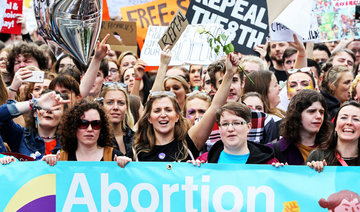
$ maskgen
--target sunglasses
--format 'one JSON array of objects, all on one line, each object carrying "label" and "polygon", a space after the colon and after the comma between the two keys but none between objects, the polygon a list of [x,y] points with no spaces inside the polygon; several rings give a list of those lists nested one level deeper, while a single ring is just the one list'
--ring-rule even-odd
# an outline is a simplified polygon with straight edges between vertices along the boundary
[{"label": "sunglasses", "polygon": [[78,126],[79,129],[86,129],[90,126],[88,125],[91,125],[91,128],[95,130],[99,130],[101,127],[101,120],[96,120],[90,121],[82,119],[81,121],[80,119],[80,124]]},{"label": "sunglasses", "polygon": [[128,87],[127,84],[120,82],[104,82],[103,85],[104,87],[117,86],[123,88],[127,88]]},{"label": "sunglasses", "polygon": [[311,73],[311,68],[309,67],[303,67],[305,68],[297,69],[292,69],[287,71],[289,75],[290,74],[291,74],[299,72],[307,73],[311,74],[312,72]]},{"label": "sunglasses", "polygon": [[165,95],[169,97],[175,98],[175,93],[170,91],[150,91],[149,96],[150,97],[156,97]]}]

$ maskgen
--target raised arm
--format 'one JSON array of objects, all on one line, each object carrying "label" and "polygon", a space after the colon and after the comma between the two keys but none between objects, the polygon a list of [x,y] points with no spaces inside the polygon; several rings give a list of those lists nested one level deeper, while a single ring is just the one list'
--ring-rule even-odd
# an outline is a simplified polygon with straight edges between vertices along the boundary
[{"label": "raised arm", "polygon": [[80,93],[83,98],[87,96],[88,96],[92,86],[95,81],[98,70],[99,70],[102,59],[107,55],[109,55],[111,50],[110,45],[106,43],[110,35],[111,34],[107,34],[101,42],[97,44],[96,50],[95,51],[95,55],[91,61],[91,62],[86,72],[82,78],[80,84]]},{"label": "raised arm", "polygon": [[154,83],[151,90],[154,91],[159,91],[163,90],[163,84],[168,66],[168,65],[170,62],[172,56],[171,51],[172,46],[168,45],[167,46],[166,45],[161,53],[159,69],[158,70]]},{"label": "raised arm", "polygon": [[289,42],[290,46],[295,47],[293,48],[297,49],[297,55],[294,66],[295,69],[299,69],[305,67],[307,67],[307,59],[306,54],[305,47],[301,41],[299,41],[299,40],[295,34],[293,35],[294,39],[294,42]]},{"label": "raised arm", "polygon": [[138,59],[134,67],[135,80],[134,85],[131,91],[131,94],[134,95],[139,96],[140,87],[142,79],[145,73],[145,70],[146,64],[143,60],[139,59]]},{"label": "raised arm", "polygon": [[216,110],[225,104],[229,93],[233,78],[234,74],[239,72],[238,67],[240,59],[234,53],[230,53],[226,58],[226,71],[223,77],[222,82],[218,90],[215,95],[211,105],[205,113],[199,123],[198,123],[189,129],[188,133],[190,137],[199,151],[202,148],[209,136],[214,126],[216,120],[215,117]]}]

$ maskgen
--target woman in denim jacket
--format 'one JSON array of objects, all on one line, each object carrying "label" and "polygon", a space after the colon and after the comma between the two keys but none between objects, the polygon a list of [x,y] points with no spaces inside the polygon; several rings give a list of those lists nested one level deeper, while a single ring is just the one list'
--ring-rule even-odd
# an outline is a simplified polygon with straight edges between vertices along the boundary
[{"label": "woman in denim jacket", "polygon": [[[44,155],[52,153],[50,152],[55,152],[60,149],[60,142],[56,135],[57,127],[67,105],[63,103],[68,103],[68,100],[63,100],[60,95],[53,91],[48,93],[43,94],[40,98],[22,102],[17,102],[12,100],[7,101],[7,103],[0,106],[0,136],[3,138],[4,142],[7,142],[12,152],[17,152],[25,155],[32,156],[39,160]],[[12,119],[25,113],[29,113],[30,120],[27,124],[27,129],[15,123]]]}]

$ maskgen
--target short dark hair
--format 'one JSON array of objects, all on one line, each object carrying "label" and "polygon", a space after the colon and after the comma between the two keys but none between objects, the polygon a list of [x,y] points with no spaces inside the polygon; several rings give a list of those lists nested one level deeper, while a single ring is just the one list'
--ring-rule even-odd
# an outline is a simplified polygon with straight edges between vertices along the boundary
[{"label": "short dark hair", "polygon": [[[210,64],[207,69],[209,74],[210,80],[211,83],[214,88],[218,89],[216,86],[216,79],[215,75],[217,72],[221,72],[221,73],[225,74],[226,68],[225,63],[225,59],[220,59]],[[242,84],[244,77],[244,76],[243,72],[239,70],[239,73],[238,71],[240,78],[240,84]]]},{"label": "short dark hair", "polygon": [[104,78],[108,76],[109,68],[108,61],[109,60],[105,58],[103,59],[102,60],[100,64],[99,70],[102,71]]},{"label": "short dark hair", "polygon": [[327,54],[329,58],[331,56],[331,52],[327,46],[323,43],[315,43],[313,49],[313,51],[317,50],[321,51],[325,51]]},{"label": "short dark hair", "polygon": [[80,91],[79,84],[74,78],[68,75],[61,75],[53,79],[49,85],[49,89],[54,90],[56,86],[57,85],[58,85],[65,88],[69,89],[69,90],[74,92],[76,96],[78,96],[80,95]]},{"label": "short dark hair", "polygon": [[60,64],[61,60],[65,59],[66,58],[70,58],[78,69],[79,69],[81,73],[85,71],[85,66],[76,59],[70,55],[66,54],[65,54],[61,56],[57,61],[55,65],[55,72],[58,73],[60,68]]},{"label": "short dark hair", "polygon": [[287,47],[284,52],[282,58],[283,62],[285,62],[285,59],[297,53],[297,50],[295,48],[291,47]]},{"label": "short dark hair", "polygon": [[229,112],[239,117],[243,118],[246,122],[250,123],[251,121],[251,112],[249,108],[249,107],[244,104],[236,102],[231,102],[226,104],[216,111],[216,119],[219,124],[221,116],[224,112]]}]

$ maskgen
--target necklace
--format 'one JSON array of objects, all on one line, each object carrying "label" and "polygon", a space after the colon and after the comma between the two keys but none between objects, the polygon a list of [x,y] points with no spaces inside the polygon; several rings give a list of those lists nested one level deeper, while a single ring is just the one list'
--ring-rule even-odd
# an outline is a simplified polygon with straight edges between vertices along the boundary
[{"label": "necklace", "polygon": [[43,139],[55,139],[56,137],[56,135],[52,135],[54,136],[39,136]]}]

